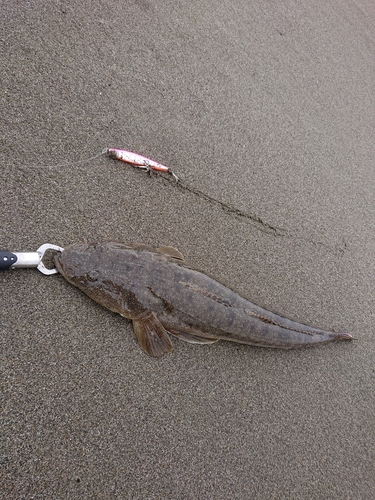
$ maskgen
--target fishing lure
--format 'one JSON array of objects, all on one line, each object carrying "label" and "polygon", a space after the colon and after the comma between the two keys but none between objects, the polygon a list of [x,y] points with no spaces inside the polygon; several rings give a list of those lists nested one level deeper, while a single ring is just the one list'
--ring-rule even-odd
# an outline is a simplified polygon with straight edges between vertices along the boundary
[{"label": "fishing lure", "polygon": [[103,150],[103,154],[107,154],[107,156],[111,157],[132,165],[136,167],[144,169],[148,171],[152,170],[161,172],[168,173],[173,176],[176,181],[180,180],[170,169],[170,168],[155,161],[133,152],[115,148],[107,148]]}]

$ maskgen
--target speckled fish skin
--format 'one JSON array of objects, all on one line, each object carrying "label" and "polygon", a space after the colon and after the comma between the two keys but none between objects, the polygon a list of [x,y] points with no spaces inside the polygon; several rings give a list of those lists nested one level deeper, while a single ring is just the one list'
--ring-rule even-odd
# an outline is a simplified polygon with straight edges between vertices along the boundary
[{"label": "speckled fish skin", "polygon": [[197,343],[212,343],[218,340],[225,340],[258,346],[290,349],[341,340],[351,340],[352,336],[347,333],[335,333],[314,328],[282,317],[254,304],[205,274],[188,266],[179,251],[170,247],[155,248],[145,245],[106,242],[102,243],[79,243],[71,245],[55,258],[56,268],[67,280],[103,306],[133,321],[134,330],[141,346],[149,355],[158,357],[172,349],[169,333],[185,341]]}]

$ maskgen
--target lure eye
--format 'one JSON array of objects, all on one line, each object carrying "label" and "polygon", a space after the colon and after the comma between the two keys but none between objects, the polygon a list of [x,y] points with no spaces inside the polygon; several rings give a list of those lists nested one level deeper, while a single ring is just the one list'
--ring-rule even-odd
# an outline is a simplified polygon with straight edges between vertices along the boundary
[{"label": "lure eye", "polygon": [[97,281],[99,279],[100,273],[96,270],[92,270],[87,273],[87,277],[88,281],[93,282]]}]

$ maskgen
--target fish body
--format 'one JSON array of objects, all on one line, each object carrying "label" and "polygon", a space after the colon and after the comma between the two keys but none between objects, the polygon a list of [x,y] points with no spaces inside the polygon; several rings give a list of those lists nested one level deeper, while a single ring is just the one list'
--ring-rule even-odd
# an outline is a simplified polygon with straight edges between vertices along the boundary
[{"label": "fish body", "polygon": [[109,242],[99,243],[77,243],[68,247],[55,257],[56,268],[67,280],[103,306],[132,320],[135,333],[141,346],[149,355],[157,357],[173,349],[169,333],[187,342],[200,343],[212,343],[222,339],[257,346],[289,349],[341,340],[349,340],[353,337],[347,333],[335,333],[314,328],[282,317],[256,305],[202,272],[188,266],[179,251],[171,247],[154,248],[149,246]]}]

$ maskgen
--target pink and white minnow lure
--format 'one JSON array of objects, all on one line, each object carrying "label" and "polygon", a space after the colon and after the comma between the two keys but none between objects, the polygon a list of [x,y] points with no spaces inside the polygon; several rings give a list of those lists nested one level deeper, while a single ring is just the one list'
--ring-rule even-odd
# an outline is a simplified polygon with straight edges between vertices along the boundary
[{"label": "pink and white minnow lure", "polygon": [[169,173],[178,181],[178,177],[170,170],[170,168],[155,161],[138,154],[128,151],[120,149],[112,148],[107,148],[102,152],[111,157],[130,164],[137,167],[142,168],[148,171],[152,170],[164,172]]}]

